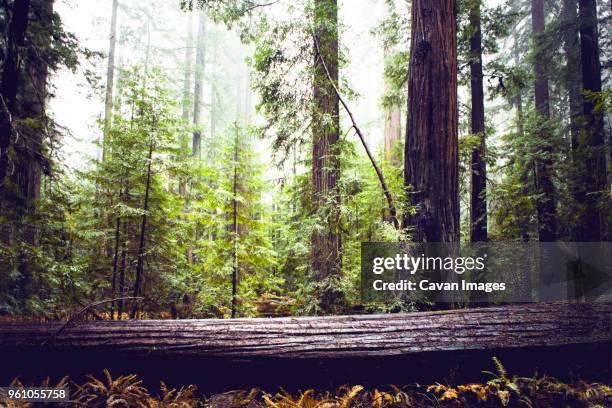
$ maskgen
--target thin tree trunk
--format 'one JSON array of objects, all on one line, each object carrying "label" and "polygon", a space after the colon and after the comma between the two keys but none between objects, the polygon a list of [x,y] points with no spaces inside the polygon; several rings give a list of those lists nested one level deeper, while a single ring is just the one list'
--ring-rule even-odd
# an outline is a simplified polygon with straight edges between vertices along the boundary
[{"label": "thin tree trunk", "polygon": [[193,124],[196,128],[193,133],[192,146],[192,153],[195,158],[200,159],[201,157],[201,139],[202,133],[200,127],[202,104],[203,83],[204,79],[205,55],[206,23],[206,16],[203,11],[200,10],[198,22],[198,31],[196,43],[196,66],[195,73],[194,98]]},{"label": "thin tree trunk", "polygon": [[[183,120],[185,123],[189,123],[190,115],[191,97],[190,99],[191,93],[190,91],[191,87],[192,54],[193,40],[193,26],[191,13],[187,13],[187,34],[185,56],[185,66],[183,90],[182,115]],[[182,176],[179,180],[179,195],[184,198],[186,194],[186,181]],[[188,148],[186,139],[183,143],[182,148],[186,150]]]},{"label": "thin tree trunk", "polygon": [[458,161],[457,62],[455,0],[441,0],[434,5],[430,0],[414,0],[412,6],[412,30],[408,100],[408,114],[404,160],[405,164],[404,183],[413,193],[409,204],[418,207],[416,216],[409,216],[409,211],[405,212],[404,227],[416,226],[416,241],[441,242],[459,242]]},{"label": "thin tree trunk", "polygon": [[[112,292],[111,294],[111,298],[116,298],[116,286],[118,266],[119,252],[120,235],[121,221],[121,217],[119,214],[116,221],[115,238],[114,248],[113,263],[113,267],[111,287]],[[115,302],[110,302],[110,319],[114,321]],[[120,193],[119,198],[120,202],[122,197]],[[122,294],[120,297],[124,295]]]},{"label": "thin tree trunk", "polygon": [[536,202],[540,242],[554,242],[557,238],[556,205],[556,196],[555,189],[552,179],[553,165],[551,157],[552,153],[552,135],[547,122],[550,118],[549,94],[545,42],[543,37],[545,33],[545,23],[544,0],[532,0],[532,28],[534,39],[535,100],[536,111],[541,125],[540,137],[544,145],[543,149],[544,157],[535,158],[536,176],[536,190],[539,196]]},{"label": "thin tree trunk", "polygon": [[[138,250],[136,272],[133,295],[135,298],[140,296],[140,292],[143,272],[144,264],[144,258],[146,247],[146,230],[147,216],[149,208],[149,197],[151,185],[152,167],[152,159],[154,147],[154,139],[151,137],[149,149],[148,160],[147,175],[142,219],[141,223],[139,247]],[[136,318],[138,310],[138,303],[135,302],[132,309],[131,316],[132,319]]]},{"label": "thin tree trunk", "polygon": [[7,171],[9,158],[8,151],[10,147],[13,130],[13,119],[12,117],[15,113],[17,101],[17,94],[19,83],[19,67],[21,58],[20,47],[23,47],[27,27],[30,8],[30,0],[15,0],[12,7],[5,42],[6,46],[5,51],[0,88],[0,136],[0,187],[4,184]]},{"label": "thin tree trunk", "polygon": [[[113,266],[111,294],[111,298],[115,298],[116,294],[117,273],[118,267],[118,259],[119,255],[118,254],[119,248],[121,219],[118,217],[116,222],[115,239],[114,255]],[[114,321],[115,302],[111,302],[110,309],[110,319]]]},{"label": "thin tree trunk", "polygon": [[[595,107],[597,102],[586,96],[584,100],[584,112],[585,122],[583,144],[579,147],[584,165],[584,173],[581,178],[582,182],[582,188],[577,197],[577,202],[585,207],[578,234],[579,241],[600,241],[606,237],[607,222],[605,204],[600,201],[606,189],[607,181],[605,151],[605,137],[603,112]],[[592,93],[600,93],[602,89],[601,65],[599,54],[598,28],[597,19],[597,5],[595,0],[579,0],[580,32],[580,41],[583,87],[585,92]]]},{"label": "thin tree trunk", "polygon": [[123,236],[125,237],[122,244],[121,256],[121,260],[119,272],[119,289],[120,293],[117,312],[118,314],[117,319],[122,321],[123,310],[124,306],[125,288],[125,274],[126,268],[127,246],[127,230],[128,232],[127,224],[127,220],[123,224]]},{"label": "thin tree trunk", "polygon": [[482,55],[481,10],[480,0],[476,0],[473,4],[470,14],[470,25],[474,33],[470,40],[471,59],[470,63],[471,75],[471,133],[479,136],[479,145],[472,150],[471,165],[471,194],[470,217],[471,222],[470,235],[471,242],[482,242],[488,240],[487,227],[487,194],[486,183],[487,171],[485,158],[486,152],[486,137],[484,95]]},{"label": "thin tree trunk", "polygon": [[191,14],[187,14],[187,34],[185,48],[185,63],[183,91],[182,116],[183,120],[188,123],[190,116],[190,109],[191,103],[190,99],[191,93],[191,83],[192,59],[193,37],[193,19]]},{"label": "thin tree trunk", "polygon": [[[399,104],[394,103],[388,106],[384,106],[384,150],[385,160],[386,160],[396,165],[401,166],[400,159],[396,153],[397,145],[401,138],[401,109]],[[386,60],[390,50],[385,46],[384,54]],[[386,80],[385,83],[385,92],[388,91],[389,86]]]},{"label": "thin tree trunk", "polygon": [[238,236],[237,213],[237,197],[238,175],[238,171],[237,167],[238,163],[238,128],[236,124],[236,131],[234,143],[234,149],[233,162],[234,166],[233,183],[233,198],[232,202],[233,210],[233,221],[232,225],[233,241],[233,254],[232,258],[233,260],[232,283],[232,296],[231,317],[236,318],[236,308],[237,300],[236,296],[237,292],[238,257],[237,251],[238,249]]},{"label": "thin tree trunk", "polygon": [[[515,103],[516,111],[517,117],[516,115],[517,125],[517,131],[520,136],[524,135],[524,128],[523,97],[523,93],[520,87],[517,90],[514,103]],[[513,51],[514,55],[515,67],[518,68],[520,67],[520,56],[519,58],[520,51],[515,44]]]},{"label": "thin tree trunk", "polygon": [[113,0],[112,7],[111,23],[109,41],[109,48],[107,72],[107,76],[105,100],[104,125],[104,131],[102,147],[102,161],[105,161],[107,152],[106,151],[106,146],[108,134],[112,121],[113,105],[114,76],[115,68],[115,56],[117,27],[117,20],[118,0]]},{"label": "thin tree trunk", "polygon": [[[198,31],[196,41],[196,57],[194,85],[193,106],[193,124],[195,128],[192,137],[192,156],[199,162],[201,159],[201,141],[202,137],[201,124],[201,118],[203,90],[205,59],[206,22],[206,16],[204,11],[200,11],[198,18]],[[195,263],[194,250],[191,246],[187,250],[187,257],[190,264]],[[192,235],[193,242],[197,241],[198,235],[197,227],[194,223]]]},{"label": "thin tree trunk", "polygon": [[[217,49],[217,45],[213,43],[211,53],[211,59],[212,59],[210,71],[211,78],[210,85],[210,132],[211,140],[214,141],[215,140],[217,120],[217,98],[216,81]],[[213,157],[215,153],[214,152],[215,147],[211,145],[209,151],[209,158]]]},{"label": "thin tree trunk", "polygon": [[[314,9],[315,43],[319,45],[320,50],[314,54],[313,100],[314,104],[312,165],[312,178],[314,211],[318,213],[317,221],[321,224],[322,228],[313,232],[311,238],[311,256],[312,280],[322,284],[314,292],[322,312],[331,312],[340,299],[342,294],[327,282],[341,275],[341,257],[342,247],[340,229],[340,208],[339,180],[340,176],[339,145],[339,100],[332,83],[338,82],[338,53],[337,0],[315,0]],[[322,61],[326,63],[332,81],[328,80]]]}]

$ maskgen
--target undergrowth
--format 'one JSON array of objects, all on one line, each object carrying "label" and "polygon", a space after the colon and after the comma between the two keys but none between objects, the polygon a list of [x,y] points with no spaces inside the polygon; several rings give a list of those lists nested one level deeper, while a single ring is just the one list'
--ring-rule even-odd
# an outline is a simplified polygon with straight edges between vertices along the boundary
[{"label": "undergrowth", "polygon": [[[241,408],[408,408],[451,408],[485,408],[494,407],[525,408],[555,408],[559,407],[612,408],[612,387],[604,384],[580,381],[574,384],[567,384],[548,376],[525,377],[511,376],[499,360],[494,357],[495,372],[483,372],[492,378],[484,383],[473,383],[458,385],[443,384],[423,385],[388,386],[374,389],[367,389],[359,385],[341,387],[334,391],[318,391],[311,389],[296,393],[282,391],[272,394],[258,389],[233,391],[211,396],[198,396],[196,386],[189,386],[178,389],[169,388],[162,382],[159,391],[153,394],[144,387],[136,375],[114,377],[105,369],[102,379],[88,375],[88,381],[81,385],[69,383],[66,377],[57,384],[50,384],[47,379],[41,386],[71,386],[71,403],[47,404],[54,407],[102,408]],[[13,408],[34,408],[45,404],[18,403],[9,401],[0,402],[0,407]],[[19,380],[15,379],[10,386],[23,386]]]}]

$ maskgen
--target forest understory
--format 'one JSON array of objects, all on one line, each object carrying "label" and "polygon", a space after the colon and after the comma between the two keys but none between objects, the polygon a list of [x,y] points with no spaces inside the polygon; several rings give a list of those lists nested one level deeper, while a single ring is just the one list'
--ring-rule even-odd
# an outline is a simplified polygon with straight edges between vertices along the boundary
[{"label": "forest understory", "polygon": [[[568,384],[546,375],[536,375],[532,377],[522,377],[509,374],[499,359],[493,358],[491,371],[483,371],[483,381],[462,384],[447,380],[430,385],[417,384],[405,385],[390,385],[374,388],[370,388],[359,385],[341,387],[327,391],[310,389],[289,391],[282,389],[272,392],[255,388],[248,390],[234,390],[216,394],[202,394],[194,385],[177,388],[171,388],[162,381],[158,389],[151,387],[147,389],[137,375],[113,376],[107,369],[98,377],[91,375],[82,383],[73,383],[67,376],[55,384],[47,380],[41,385],[68,386],[71,391],[71,403],[52,404],[57,407],[126,408],[138,407],[147,408],[193,408],[197,407],[226,408],[377,408],[471,407],[550,408],[556,407],[595,408],[609,407],[612,403],[612,387],[603,383],[591,383],[581,380]],[[36,405],[25,403],[8,402],[1,406],[8,408],[27,408],[46,405]],[[15,379],[10,386],[24,385]]]}]

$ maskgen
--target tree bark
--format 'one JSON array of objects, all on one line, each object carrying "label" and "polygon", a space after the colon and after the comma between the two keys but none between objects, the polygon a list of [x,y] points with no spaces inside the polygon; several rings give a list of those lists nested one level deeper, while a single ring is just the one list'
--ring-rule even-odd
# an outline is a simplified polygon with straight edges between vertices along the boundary
[{"label": "tree bark", "polygon": [[[48,119],[45,108],[47,95],[48,62],[41,58],[39,53],[24,55],[20,68],[21,83],[17,97],[18,101],[13,117],[18,119],[13,130],[19,134],[13,143],[15,156],[12,173],[9,177],[11,181],[14,203],[14,211],[15,235],[17,240],[32,247],[38,246],[40,233],[38,219],[38,203],[40,198],[42,174],[43,169],[49,170],[49,161],[44,152],[45,139],[48,133]],[[25,48],[44,50],[49,49],[53,32],[53,0],[32,0],[30,8],[30,22],[27,28],[25,42]],[[29,295],[32,278],[32,258],[29,252],[18,247],[18,261],[20,298],[25,308]]]},{"label": "tree bark", "polygon": [[106,140],[112,121],[113,99],[114,82],[115,62],[116,37],[117,31],[117,20],[118,0],[113,0],[112,7],[111,22],[109,40],[109,49],[107,71],[107,77],[105,99],[104,126],[104,136],[102,147],[102,161],[105,161],[106,157]]},{"label": "tree bark", "polygon": [[0,354],[8,354],[24,350],[35,351],[46,347],[46,352],[83,351],[90,353],[112,351],[113,355],[145,356],[160,355],[169,357],[182,355],[211,357],[242,361],[259,358],[290,359],[323,359],[396,356],[447,351],[462,352],[467,351],[551,346],[589,343],[612,342],[612,303],[562,303],[558,304],[530,304],[447,311],[400,314],[261,319],[164,320],[75,322],[65,327],[64,323],[7,323],[0,325]]},{"label": "tree bark", "polygon": [[[600,241],[606,237],[607,222],[605,209],[600,201],[606,189],[607,179],[606,169],[604,119],[602,111],[596,109],[596,102],[587,96],[584,100],[584,112],[585,122],[583,142],[579,147],[581,158],[584,162],[584,173],[581,177],[582,186],[576,198],[578,203],[584,206],[583,215],[578,232],[578,241]],[[602,91],[602,82],[598,35],[597,12],[597,5],[595,0],[579,0],[580,36],[580,42],[583,86],[585,92],[598,93]]]},{"label": "tree bark", "polygon": [[471,194],[470,217],[471,222],[470,235],[471,242],[482,242],[488,240],[487,227],[487,190],[486,186],[487,176],[485,156],[486,152],[486,135],[483,76],[482,53],[481,12],[481,5],[479,0],[473,2],[470,12],[470,25],[474,33],[470,39],[470,45],[471,57],[470,61],[471,77],[471,133],[479,136],[479,145],[472,150],[471,159]]},{"label": "tree bark", "polygon": [[540,196],[536,202],[539,233],[539,241],[544,242],[554,242],[557,238],[556,205],[556,196],[555,189],[552,179],[552,135],[547,122],[550,118],[549,93],[545,42],[543,37],[545,33],[545,23],[544,0],[532,0],[531,4],[532,10],[532,28],[534,39],[535,100],[536,111],[541,125],[540,137],[543,144],[543,157],[535,158],[536,176],[536,190]]},{"label": "tree bark", "polygon": [[[572,170],[569,182],[569,186],[572,196],[576,199],[580,193],[582,181],[580,174],[584,165],[580,158],[579,145],[580,123],[583,113],[582,81],[581,74],[581,58],[579,34],[578,5],[577,0],[563,0],[561,13],[562,21],[561,29],[566,63],[564,68],[563,83],[568,95],[569,112],[570,118],[569,128],[570,150],[572,166]],[[579,241],[579,235],[578,230],[582,228],[580,224],[582,220],[578,217],[571,226],[570,237],[571,241]],[[581,209],[575,208],[579,214]]]},{"label": "tree bark", "polygon": [[[388,205],[390,220],[396,229],[400,228],[399,222],[397,216],[397,211],[393,201],[393,199],[385,181],[383,174],[367,144],[365,135],[363,133],[347,103],[341,95],[336,85],[333,80],[328,67],[322,56],[320,45],[316,37],[314,37],[315,49],[329,82],[332,86],[336,96],[349,117],[353,127],[358,136],[371,163],[376,173]],[[294,164],[294,174],[295,172],[295,162]]]},{"label": "tree bark", "polygon": [[405,210],[404,227],[416,226],[415,240],[419,241],[438,242],[459,242],[458,163],[457,61],[455,0],[441,0],[434,5],[430,0],[414,0],[412,7],[412,32],[409,75],[408,116],[406,133],[404,185],[412,191],[410,205],[417,206],[417,216],[411,216]]},{"label": "tree bark", "polygon": [[[385,160],[386,160],[401,167],[400,159],[396,153],[397,145],[401,138],[401,109],[399,104],[395,103],[389,106],[384,106],[384,150]],[[386,60],[389,53],[388,47],[385,47],[384,54]],[[387,92],[389,87],[387,81],[385,81],[385,92]]]},{"label": "tree bark", "polygon": [[[336,0],[315,0],[314,11],[315,43],[319,45],[321,59],[315,49],[314,61],[313,96],[314,101],[312,167],[312,187],[314,211],[318,213],[316,219],[321,224],[319,229],[313,231],[311,239],[311,265],[313,282],[323,282],[341,275],[341,257],[342,247],[340,229],[340,207],[339,180],[340,176],[339,145],[339,101],[333,84],[338,82],[338,21]],[[340,292],[324,284],[317,291],[316,296],[319,302],[319,306],[323,312],[330,312],[341,297]],[[328,79],[324,64],[326,65],[332,81]]]},{"label": "tree bark", "polygon": [[17,102],[17,93],[20,82],[20,65],[21,57],[20,47],[24,46],[25,35],[27,28],[30,9],[30,0],[15,0],[12,7],[5,41],[6,47],[0,87],[0,95],[2,99],[0,102],[0,187],[4,184],[8,168],[9,150],[13,133],[13,119],[12,117],[15,113]]}]

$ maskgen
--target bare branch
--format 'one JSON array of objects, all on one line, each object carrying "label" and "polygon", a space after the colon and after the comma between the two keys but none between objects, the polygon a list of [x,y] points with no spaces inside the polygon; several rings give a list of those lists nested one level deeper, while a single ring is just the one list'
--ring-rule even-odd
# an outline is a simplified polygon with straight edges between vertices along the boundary
[{"label": "bare branch", "polygon": [[401,228],[397,217],[397,211],[391,194],[386,184],[383,174],[369,148],[367,144],[363,133],[357,123],[350,109],[340,93],[335,83],[332,78],[328,68],[321,53],[320,46],[317,38],[313,31],[312,35],[314,42],[318,59],[320,59],[327,77],[333,88],[340,102],[347,113],[357,134],[358,135],[365,150],[378,177],[383,192],[388,203],[391,219],[394,226],[398,231]]}]

